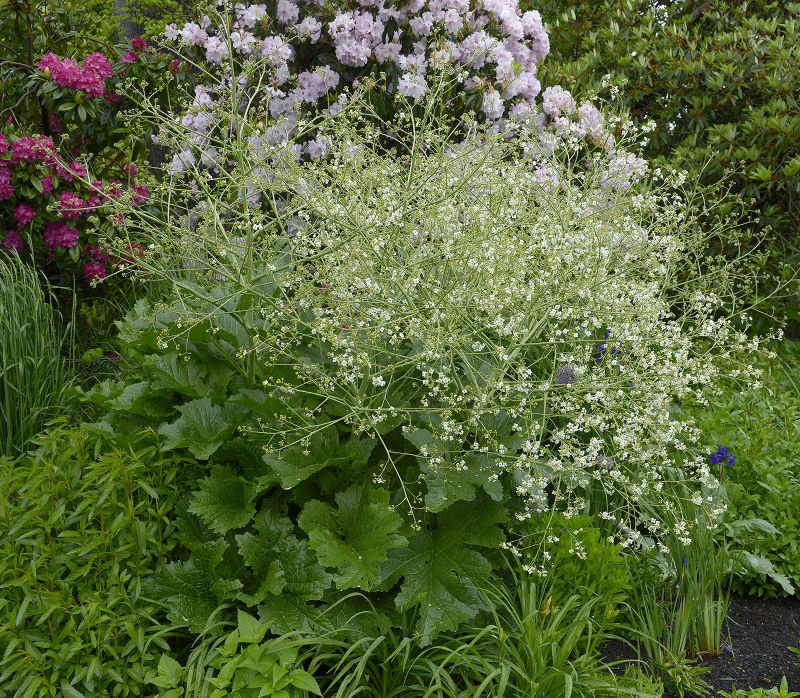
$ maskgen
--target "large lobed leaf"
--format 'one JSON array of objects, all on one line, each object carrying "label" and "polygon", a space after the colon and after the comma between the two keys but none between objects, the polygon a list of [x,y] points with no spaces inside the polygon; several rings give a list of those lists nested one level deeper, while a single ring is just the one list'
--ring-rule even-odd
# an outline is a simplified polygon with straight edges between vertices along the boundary
[{"label": "large lobed leaf", "polygon": [[461,623],[472,618],[488,605],[478,589],[491,574],[491,565],[481,554],[467,546],[497,548],[505,539],[500,524],[506,520],[505,510],[501,504],[484,499],[471,502],[459,502],[440,514],[433,529],[423,528],[412,538],[408,547],[392,551],[382,569],[383,587],[388,589],[401,579],[402,583],[395,601],[398,609],[405,610],[420,605],[418,629],[423,644],[428,644],[438,632],[456,630]]},{"label": "large lobed leaf", "polygon": [[316,499],[307,503],[299,519],[299,525],[309,535],[310,545],[323,565],[337,569],[334,580],[338,588],[345,589],[356,587],[369,591],[380,582],[380,564],[386,561],[388,551],[407,545],[407,539],[398,533],[403,519],[390,507],[388,491],[361,485],[354,485],[336,495],[337,509]]}]

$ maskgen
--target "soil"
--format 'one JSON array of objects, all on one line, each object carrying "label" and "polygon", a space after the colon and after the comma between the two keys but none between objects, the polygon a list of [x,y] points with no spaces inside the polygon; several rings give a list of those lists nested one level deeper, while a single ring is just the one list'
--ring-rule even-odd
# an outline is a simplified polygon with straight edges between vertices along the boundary
[{"label": "soil", "polygon": [[765,600],[752,597],[733,597],[730,604],[728,629],[732,654],[728,651],[718,658],[708,658],[704,663],[712,669],[703,678],[717,690],[729,691],[734,684],[739,688],[766,688],[779,685],[783,676],[787,678],[789,689],[800,690],[800,657],[789,650],[789,646],[800,647],[800,600],[794,597]]},{"label": "soil", "polygon": [[[710,671],[702,677],[716,691],[730,691],[734,685],[738,688],[768,688],[778,686],[785,675],[790,689],[800,690],[800,656],[790,651],[788,647],[800,647],[800,600],[793,597],[765,600],[752,597],[731,597],[727,632],[722,637],[731,639],[721,657],[701,659],[701,663],[709,667]],[[632,659],[631,649],[617,642],[606,645],[604,654],[607,660]]]}]

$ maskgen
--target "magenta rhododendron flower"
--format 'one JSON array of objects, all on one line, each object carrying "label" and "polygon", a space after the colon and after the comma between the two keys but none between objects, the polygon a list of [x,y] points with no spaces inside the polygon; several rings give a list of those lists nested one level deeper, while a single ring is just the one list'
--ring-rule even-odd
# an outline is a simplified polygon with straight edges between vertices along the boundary
[{"label": "magenta rhododendron flower", "polygon": [[25,243],[21,235],[16,230],[11,230],[7,232],[3,242],[3,247],[8,250],[19,252],[24,251]]},{"label": "magenta rhododendron flower", "polygon": [[0,201],[10,200],[14,195],[16,190],[12,183],[12,179],[11,172],[4,167],[0,166]]},{"label": "magenta rhododendron flower", "polygon": [[32,163],[40,161],[50,164],[54,162],[55,146],[51,138],[46,136],[38,135],[40,136],[23,137],[12,142],[11,147],[11,164],[16,165],[23,163]]},{"label": "magenta rhododendron flower", "polygon": [[106,271],[105,267],[102,263],[94,261],[88,261],[83,266],[83,276],[86,282],[90,283],[104,279],[106,275]]},{"label": "magenta rhododendron flower", "polygon": [[62,192],[59,198],[58,207],[60,217],[66,220],[78,220],[84,214],[85,204],[84,200],[79,196],[73,192]]},{"label": "magenta rhododendron flower", "polygon": [[43,232],[43,240],[47,248],[52,251],[59,249],[68,249],[73,247],[78,243],[79,234],[76,229],[61,221],[56,221],[45,224]]},{"label": "magenta rhododendron flower", "polygon": [[8,142],[4,134],[0,133],[0,156],[5,155],[8,151]]},{"label": "magenta rhododendron flower", "polygon": [[43,56],[36,65],[42,72],[58,86],[81,91],[92,97],[101,97],[105,90],[105,81],[112,76],[112,66],[110,62],[102,53],[96,52],[86,57],[81,65],[68,58],[59,58],[56,54],[49,52]]},{"label": "magenta rhododendron flower", "polygon": [[131,64],[136,62],[138,58],[138,54],[134,51],[128,51],[121,58],[122,62],[126,63]]},{"label": "magenta rhododendron flower", "polygon": [[14,212],[14,218],[20,228],[23,228],[29,225],[36,217],[36,211],[29,205],[25,203],[21,203],[16,208]]},{"label": "magenta rhododendron flower", "polygon": [[136,51],[144,51],[147,47],[147,42],[143,37],[139,36],[131,39],[131,44],[132,48]]}]

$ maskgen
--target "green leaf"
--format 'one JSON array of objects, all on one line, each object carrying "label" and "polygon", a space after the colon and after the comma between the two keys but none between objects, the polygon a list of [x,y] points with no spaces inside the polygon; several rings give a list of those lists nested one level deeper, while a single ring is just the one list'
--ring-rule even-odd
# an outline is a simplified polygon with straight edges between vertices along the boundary
[{"label": "green leaf", "polygon": [[742,553],[742,563],[744,568],[755,574],[761,574],[766,576],[781,586],[782,589],[789,595],[794,595],[794,588],[787,576],[777,571],[771,561],[764,557],[746,551]]},{"label": "green leaf", "polygon": [[237,617],[238,621],[239,642],[256,644],[262,641],[267,630],[267,625],[263,623],[239,608]]},{"label": "green leaf", "polygon": [[157,684],[163,688],[168,688],[179,687],[183,672],[183,668],[178,661],[168,655],[164,654],[159,658],[158,669],[158,676],[166,682]]},{"label": "green leaf", "polygon": [[279,456],[268,454],[264,456],[264,460],[277,474],[284,489],[290,489],[325,468],[340,465],[361,465],[366,463],[376,443],[375,439],[364,439],[351,441],[340,445],[336,426],[328,426],[312,434],[307,445],[289,447],[282,450]]},{"label": "green leaf", "polygon": [[199,482],[200,489],[194,493],[188,511],[198,516],[214,531],[223,535],[230,530],[245,526],[255,514],[255,507],[253,500],[256,494],[256,488],[236,474],[234,470],[228,467],[214,466],[209,476]]},{"label": "green leaf", "polygon": [[[82,693],[73,687],[65,684],[61,687],[62,695],[66,698],[86,698],[85,694]],[[2,5],[0,2],[0,8]]]},{"label": "green leaf", "polygon": [[338,588],[343,589],[354,587],[370,590],[380,581],[380,564],[385,561],[389,550],[407,545],[407,539],[397,533],[403,523],[401,517],[390,507],[388,491],[355,484],[347,490],[336,495],[337,509],[317,500],[308,502],[298,520],[300,527],[309,535],[310,545],[323,565],[337,569],[334,579]]},{"label": "green leaf", "polygon": [[[501,501],[503,497],[503,489],[497,475],[498,469],[493,465],[489,456],[482,453],[466,453],[457,463],[453,463],[448,449],[440,449],[436,438],[427,429],[418,429],[405,433],[405,438],[425,453],[417,459],[424,475],[427,489],[425,500],[427,509],[432,512],[442,511],[457,501],[472,501],[480,487],[495,501]],[[432,465],[430,456],[437,456],[440,461]]]},{"label": "green leaf", "polygon": [[188,561],[174,562],[163,566],[153,579],[154,592],[169,608],[174,618],[179,622],[186,622],[193,633],[202,633],[209,619],[221,604],[234,598],[234,592],[241,588],[241,582],[224,574],[220,568],[227,546],[225,540],[219,539],[197,547],[192,553]]},{"label": "green leaf", "polygon": [[420,605],[418,628],[423,644],[429,644],[435,634],[442,631],[455,631],[459,625],[487,607],[487,603],[478,591],[479,587],[491,573],[491,565],[482,555],[467,546],[477,546],[495,549],[504,541],[503,532],[499,525],[505,521],[505,510],[500,504],[486,500],[471,502],[459,502],[438,516],[435,530],[424,528],[412,537],[408,547],[391,552],[382,570],[384,580],[382,587],[388,589],[402,578],[403,582],[395,601],[398,609],[405,610]]},{"label": "green leaf", "polygon": [[322,696],[319,686],[313,676],[307,672],[301,669],[295,669],[290,672],[288,678],[290,684],[299,689],[307,691],[319,696]]},{"label": "green leaf", "polygon": [[228,405],[223,408],[215,404],[208,398],[201,398],[177,407],[182,416],[172,423],[162,425],[158,432],[167,438],[165,449],[187,448],[197,459],[206,460],[232,435],[237,425],[234,420],[239,409]]},{"label": "green leaf", "polygon": [[187,360],[175,351],[162,355],[152,355],[145,357],[144,366],[151,371],[151,384],[154,389],[164,389],[173,391],[193,397],[205,397],[210,393],[206,379],[208,373],[207,369],[191,357]]},{"label": "green leaf", "polygon": [[331,582],[331,577],[319,564],[305,542],[296,537],[290,520],[265,507],[256,517],[254,523],[257,534],[249,532],[235,536],[244,563],[253,571],[252,593],[242,593],[238,596],[248,604],[255,605],[274,595],[280,594],[286,597],[294,597],[302,601],[320,599]]}]

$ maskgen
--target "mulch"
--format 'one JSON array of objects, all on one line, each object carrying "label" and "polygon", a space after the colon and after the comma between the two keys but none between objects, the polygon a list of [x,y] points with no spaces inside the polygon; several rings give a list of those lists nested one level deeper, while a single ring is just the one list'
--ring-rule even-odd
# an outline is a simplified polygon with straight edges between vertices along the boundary
[{"label": "mulch", "polygon": [[800,600],[794,597],[765,600],[752,597],[735,597],[731,599],[728,627],[731,653],[726,652],[718,658],[709,658],[703,661],[711,670],[703,678],[717,690],[729,691],[734,684],[738,688],[766,688],[779,685],[782,677],[786,677],[790,689],[800,690],[800,657],[789,650],[789,646],[800,647]]},{"label": "mulch", "polygon": [[[700,663],[710,668],[708,672],[701,677],[714,688],[713,696],[720,690],[729,691],[735,686],[740,689],[753,688],[768,688],[778,686],[785,675],[790,689],[800,691],[800,656],[790,651],[789,647],[800,647],[800,600],[794,597],[765,600],[753,597],[732,596],[730,604],[727,630],[723,637],[729,641],[726,651],[719,657],[704,657]],[[607,661],[633,659],[630,648],[618,642],[614,642],[605,647],[604,657]],[[687,698],[696,698],[691,694],[687,694]]]}]

